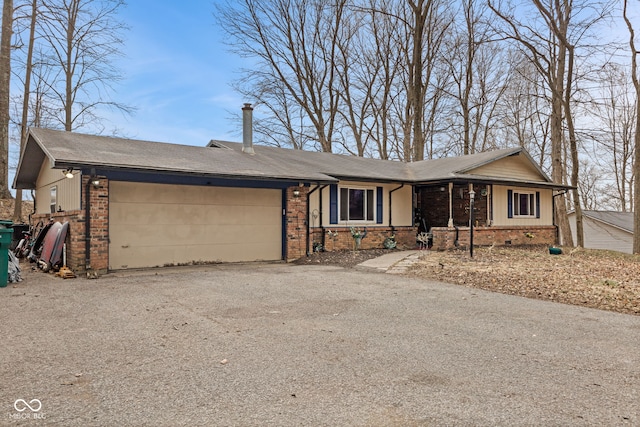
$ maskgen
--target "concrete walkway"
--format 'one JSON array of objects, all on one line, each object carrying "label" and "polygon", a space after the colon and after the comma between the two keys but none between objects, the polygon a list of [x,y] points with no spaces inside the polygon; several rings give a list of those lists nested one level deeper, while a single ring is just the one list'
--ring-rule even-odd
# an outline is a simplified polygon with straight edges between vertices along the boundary
[{"label": "concrete walkway", "polygon": [[376,258],[371,259],[359,264],[357,267],[364,269],[373,269],[392,274],[399,274],[403,273],[423,255],[428,253],[427,251],[415,250],[408,250],[406,251],[395,251]]}]

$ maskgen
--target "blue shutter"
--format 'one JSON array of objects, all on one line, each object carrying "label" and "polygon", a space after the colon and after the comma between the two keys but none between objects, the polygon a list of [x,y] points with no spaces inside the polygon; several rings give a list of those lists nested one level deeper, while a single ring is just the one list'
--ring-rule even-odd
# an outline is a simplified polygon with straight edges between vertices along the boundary
[{"label": "blue shutter", "polygon": [[537,190],[535,195],[536,199],[536,202],[535,200],[536,206],[536,218],[540,219],[540,192],[538,191]]},{"label": "blue shutter", "polygon": [[338,188],[337,184],[331,184],[330,187],[330,224],[338,224]]},{"label": "blue shutter", "polygon": [[508,190],[508,218],[513,218],[513,192],[512,190]]},{"label": "blue shutter", "polygon": [[383,222],[383,188],[381,187],[377,187],[376,190],[376,223],[378,224],[382,224]]}]

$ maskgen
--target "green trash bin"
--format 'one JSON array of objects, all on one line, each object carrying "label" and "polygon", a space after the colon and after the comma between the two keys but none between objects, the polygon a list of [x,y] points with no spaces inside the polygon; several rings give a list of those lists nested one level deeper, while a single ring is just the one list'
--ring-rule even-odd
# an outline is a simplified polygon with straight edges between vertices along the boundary
[{"label": "green trash bin", "polygon": [[9,257],[8,252],[12,241],[13,231],[11,227],[12,223],[11,221],[0,221],[0,287],[6,287],[8,282],[8,267]]}]

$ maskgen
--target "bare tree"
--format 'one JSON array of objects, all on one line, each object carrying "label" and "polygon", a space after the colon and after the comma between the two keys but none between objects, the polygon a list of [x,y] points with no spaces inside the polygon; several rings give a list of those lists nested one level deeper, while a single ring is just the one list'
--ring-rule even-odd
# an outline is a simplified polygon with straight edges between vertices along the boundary
[{"label": "bare tree", "polygon": [[341,101],[340,106],[337,110],[341,120],[349,131],[349,135],[339,138],[339,141],[346,151],[354,155],[363,156],[370,140],[367,125],[367,119],[372,109],[375,91],[373,73],[379,72],[379,66],[377,62],[372,67],[365,59],[368,53],[368,39],[360,29],[362,22],[366,19],[366,15],[352,11],[350,19],[344,19],[341,36],[337,38],[336,73],[340,88],[338,95]]},{"label": "bare tree", "polygon": [[[634,199],[633,203],[634,209],[634,228],[633,253],[640,253],[640,101],[636,101],[636,121],[634,143],[635,144],[633,173],[635,178],[634,187]],[[640,52],[635,45],[635,31],[631,21],[628,16],[627,0],[623,0],[623,16],[629,32],[629,45],[631,57],[631,77],[636,93],[636,98],[640,100],[640,80],[638,76],[638,56]]]},{"label": "bare tree", "polygon": [[369,87],[371,92],[369,110],[370,118],[364,121],[368,137],[375,142],[376,157],[383,159],[398,158],[398,146],[392,142],[402,138],[401,128],[397,126],[398,120],[394,106],[402,93],[399,75],[403,74],[401,64],[404,57],[397,45],[398,41],[402,39],[400,35],[401,30],[393,17],[395,13],[389,14],[390,6],[383,4],[378,4],[377,0],[373,0],[365,6],[362,12],[366,17],[366,24],[360,28],[364,34],[360,34],[358,39],[361,49],[365,52],[359,65],[362,71],[360,73],[363,87]]},{"label": "bare tree", "polygon": [[126,28],[117,18],[118,11],[124,4],[124,0],[43,0],[38,29],[39,36],[45,46],[43,52],[46,56],[42,59],[46,65],[56,71],[47,82],[46,103],[50,114],[54,115],[65,130],[70,131],[101,122],[95,111],[101,107],[111,107],[128,113],[131,108],[109,99],[107,93],[113,90],[113,84],[121,80],[121,76],[113,61],[115,57],[121,55],[120,48],[123,42],[122,33]]},{"label": "bare tree", "polygon": [[593,162],[600,167],[600,183],[605,179],[611,179],[614,183],[608,187],[606,192],[601,192],[610,196],[609,205],[615,200],[616,208],[625,212],[632,210],[633,196],[633,178],[632,174],[633,160],[633,154],[637,100],[628,71],[623,66],[611,63],[604,66],[597,76],[601,86],[598,91],[592,94],[597,98],[590,104],[592,116],[597,120],[596,128],[590,131],[594,144]]},{"label": "bare tree", "polygon": [[283,102],[298,111],[298,115],[304,119],[303,127],[314,130],[314,138],[322,151],[331,152],[337,117],[337,106],[339,101],[338,84],[335,67],[339,42],[342,32],[346,1],[316,0],[303,0],[295,2],[284,0],[263,1],[251,0],[236,1],[217,7],[217,19],[230,38],[232,49],[240,55],[258,59],[257,69],[245,70],[245,78],[237,88],[246,96],[255,96],[255,86],[261,88],[259,103],[266,105],[274,116],[283,118],[281,126],[286,127],[291,124],[289,118],[281,115]]},{"label": "bare tree", "polygon": [[601,176],[601,171],[592,164],[585,161],[581,166],[581,177],[579,185],[580,187],[580,194],[582,198],[581,203],[586,210],[597,210],[600,206],[598,194],[602,189],[598,184],[599,179]]},{"label": "bare tree", "polygon": [[[569,40],[569,28],[571,20],[574,14],[572,1],[552,1],[547,5],[538,0],[532,0],[548,24],[553,34],[558,41],[560,55],[565,56],[567,63],[567,70],[565,75],[559,75],[560,79],[556,80],[559,84],[553,92],[552,99],[557,95],[562,95],[562,109],[568,134],[569,148],[571,155],[571,178],[573,202],[576,216],[576,229],[577,243],[578,247],[584,247],[584,238],[582,208],[579,192],[579,164],[578,151],[575,127],[571,107],[574,79],[575,47]],[[563,89],[560,85],[564,79],[567,84]]]},{"label": "bare tree", "polygon": [[[571,107],[572,97],[575,91],[575,57],[576,45],[584,38],[588,37],[595,23],[602,19],[610,10],[610,5],[604,2],[597,3],[586,0],[577,3],[570,0],[533,0],[534,9],[524,10],[524,4],[520,4],[517,16],[513,11],[515,6],[509,2],[496,5],[489,1],[489,6],[505,26],[503,33],[507,38],[515,41],[544,78],[550,97],[550,126],[552,177],[553,181],[561,184],[566,182],[567,166],[571,164],[570,180],[575,189],[572,197],[576,211],[578,245],[583,246],[583,238],[580,199],[577,188],[579,173],[578,145]],[[567,216],[567,204],[564,196],[558,196],[555,213],[564,245],[574,246]],[[526,22],[517,17],[527,16]],[[568,139],[568,147],[564,142]]]},{"label": "bare tree", "polygon": [[5,199],[12,198],[8,182],[9,142],[10,104],[10,86],[11,64],[11,45],[13,18],[13,0],[4,0],[3,4],[2,23],[0,46],[0,198]]},{"label": "bare tree", "polygon": [[550,170],[549,151],[549,135],[550,131],[549,108],[550,102],[544,88],[544,81],[531,62],[519,51],[510,51],[508,58],[510,72],[506,77],[505,85],[506,91],[502,98],[500,118],[501,122],[501,133],[505,146],[517,145],[526,148],[537,161],[538,165],[545,170]]},{"label": "bare tree", "polygon": [[442,51],[446,37],[453,22],[453,18],[449,12],[449,3],[441,0],[409,0],[407,13],[403,19],[408,28],[409,43],[406,52],[407,77],[406,81],[407,95],[406,113],[407,125],[411,124],[411,132],[405,132],[403,147],[403,161],[418,161],[424,159],[426,140],[425,134],[433,135],[438,115],[438,107],[444,95],[443,87],[447,84],[448,79],[441,79],[445,74],[438,71],[443,70]]},{"label": "bare tree", "polygon": [[460,6],[459,20],[454,30],[456,36],[451,47],[451,54],[446,56],[454,83],[454,97],[457,102],[456,115],[460,117],[460,123],[454,126],[452,139],[462,141],[462,154],[469,154],[495,147],[495,142],[492,138],[494,122],[497,118],[499,104],[506,87],[504,83],[509,73],[507,69],[508,63],[504,61],[501,44],[492,41],[491,29],[487,22],[487,6],[477,0],[463,0]]}]

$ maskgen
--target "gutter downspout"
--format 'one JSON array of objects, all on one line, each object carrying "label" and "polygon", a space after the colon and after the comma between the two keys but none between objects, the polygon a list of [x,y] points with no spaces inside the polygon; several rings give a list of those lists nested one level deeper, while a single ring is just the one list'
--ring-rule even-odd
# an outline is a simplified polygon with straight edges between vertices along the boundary
[{"label": "gutter downspout", "polygon": [[552,221],[553,225],[556,229],[556,238],[555,240],[557,244],[560,244],[560,235],[559,228],[556,222],[556,214],[555,207],[556,203],[555,201],[557,196],[563,195],[567,193],[568,189],[563,191],[559,191],[556,195],[552,195]]},{"label": "gutter downspout", "polygon": [[306,216],[305,220],[306,228],[306,256],[310,256],[309,246],[310,238],[310,226],[309,222],[310,210],[310,197],[312,193],[313,193],[320,188],[320,187],[319,183],[315,185],[317,186],[307,193],[306,200]]},{"label": "gutter downspout", "polygon": [[324,184],[320,189],[319,196],[319,226],[321,229],[322,234],[321,239],[321,244],[324,252],[325,248],[326,239],[325,229],[323,225],[323,201],[322,192],[328,185]]},{"label": "gutter downspout", "polygon": [[[389,226],[393,232],[395,231],[394,227],[392,224],[392,193],[403,188],[405,184],[403,183],[401,186],[389,191]],[[413,206],[413,201],[412,204]]]},{"label": "gutter downspout", "polygon": [[90,217],[90,193],[91,181],[92,179],[90,175],[87,181],[85,193],[85,271],[89,271],[91,268],[91,264],[90,245],[91,237],[90,228],[91,224]]}]

